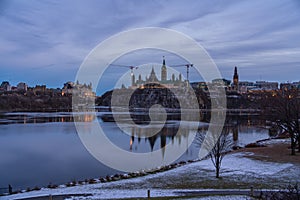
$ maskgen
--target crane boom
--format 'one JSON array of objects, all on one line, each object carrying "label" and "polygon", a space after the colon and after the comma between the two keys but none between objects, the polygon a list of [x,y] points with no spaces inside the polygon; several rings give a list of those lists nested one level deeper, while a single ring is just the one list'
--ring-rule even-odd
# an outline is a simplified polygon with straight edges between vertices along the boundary
[{"label": "crane boom", "polygon": [[133,69],[138,69],[138,66],[128,65],[113,64],[110,64],[110,66],[119,67],[125,67],[130,69],[131,71],[131,76],[133,76]]},{"label": "crane boom", "polygon": [[171,67],[186,67],[186,73],[187,81],[189,81],[189,68],[194,66],[192,65],[194,64],[188,63],[190,64],[182,64],[170,66]]}]

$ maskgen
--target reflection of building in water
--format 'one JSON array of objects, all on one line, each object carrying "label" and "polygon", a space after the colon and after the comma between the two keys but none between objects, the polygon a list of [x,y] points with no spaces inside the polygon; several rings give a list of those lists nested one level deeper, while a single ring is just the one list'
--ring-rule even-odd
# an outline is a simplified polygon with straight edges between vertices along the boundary
[{"label": "reflection of building in water", "polygon": [[[155,144],[160,141],[160,149],[161,147],[163,158],[164,156],[165,151],[165,147],[167,144],[168,138],[171,139],[172,144],[174,144],[175,138],[178,142],[178,145],[182,145],[181,144],[182,140],[188,142],[187,139],[189,132],[194,130],[190,127],[180,129],[180,132],[177,125],[173,125],[175,126],[164,126],[161,130],[161,131],[156,134],[152,136],[152,133],[156,131],[156,129],[154,128],[147,128],[131,127],[131,135],[129,143],[129,148],[132,152],[133,146],[136,142],[139,144],[141,140],[141,138],[145,138],[145,141],[148,141],[150,146],[151,151],[155,151]],[[137,141],[135,140],[137,137]]]},{"label": "reflection of building in water", "polygon": [[74,117],[74,121],[77,122],[91,122],[95,120],[96,119],[95,115],[91,114],[80,114],[75,116]]},{"label": "reflection of building in water", "polygon": [[237,125],[232,127],[233,141],[238,141],[238,129]]},{"label": "reflection of building in water", "polygon": [[[157,134],[153,135],[155,128],[151,128],[129,127],[128,131],[131,132],[131,136],[128,142],[130,151],[138,152],[141,151],[145,151],[145,147],[150,151],[161,151],[163,159],[165,155],[166,145],[171,145],[177,148],[188,147],[188,140],[189,136],[192,132],[207,133],[209,125],[202,125],[196,128],[192,126],[188,126],[188,123],[184,125],[184,126],[180,132],[179,129],[178,124],[166,124]],[[249,118],[246,116],[236,116],[231,119],[226,123],[224,128],[224,132],[229,134],[234,146],[240,146],[252,142],[252,140],[260,139],[265,137],[267,131],[259,126],[256,126],[262,122],[256,117],[256,119]],[[190,147],[192,148],[190,152],[193,152],[194,147]],[[249,127],[249,119],[251,123]],[[197,145],[196,141],[193,142]],[[186,152],[188,154],[190,153]]]},{"label": "reflection of building in water", "polygon": [[95,115],[89,114],[80,114],[78,115],[73,117],[72,115],[67,115],[63,116],[59,115],[55,116],[38,116],[30,117],[27,115],[17,115],[16,118],[21,120],[18,120],[17,123],[24,123],[22,124],[31,123],[42,123],[61,122],[75,122],[73,121],[80,122],[93,122],[91,121],[95,120]]},{"label": "reflection of building in water", "polygon": [[152,83],[156,84],[156,88],[159,84],[160,87],[167,88],[176,88],[185,86],[185,81],[182,80],[182,76],[180,73],[176,78],[174,73],[169,80],[167,77],[167,69],[165,59],[164,57],[161,69],[161,80],[158,79],[155,72],[153,66],[150,74],[148,78],[147,75],[143,80],[141,74],[139,74],[137,81],[134,74],[132,74],[132,84],[130,88],[132,89],[148,87],[145,85],[154,84]]},{"label": "reflection of building in water", "polygon": [[[260,117],[248,115],[250,116],[233,115],[235,116],[228,116],[223,128],[224,133],[228,133],[230,137],[233,142],[234,146],[238,146],[247,144],[247,142],[253,142],[251,141],[246,141],[245,143],[245,137],[247,140],[247,137],[251,138],[252,136],[252,139],[256,137],[258,138],[257,140],[261,139],[261,137],[264,137],[267,131],[266,130],[266,121],[259,118]],[[208,126],[204,126],[199,128],[199,132],[205,134],[208,130]]]}]

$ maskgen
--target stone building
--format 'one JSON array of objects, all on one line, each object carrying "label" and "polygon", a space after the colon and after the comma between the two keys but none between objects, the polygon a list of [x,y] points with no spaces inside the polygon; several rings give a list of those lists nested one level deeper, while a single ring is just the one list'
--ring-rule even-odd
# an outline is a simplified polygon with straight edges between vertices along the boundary
[{"label": "stone building", "polygon": [[186,85],[184,79],[183,81],[182,76],[180,73],[177,78],[175,75],[176,74],[172,74],[170,79],[168,79],[167,74],[167,69],[165,59],[164,57],[161,69],[161,79],[159,80],[156,75],[154,68],[152,67],[150,74],[143,79],[142,78],[141,73],[136,81],[135,76],[133,73],[132,78],[132,85],[129,87],[133,89],[138,88],[140,88],[147,87],[154,84],[156,85],[155,87],[174,88],[183,87]]}]

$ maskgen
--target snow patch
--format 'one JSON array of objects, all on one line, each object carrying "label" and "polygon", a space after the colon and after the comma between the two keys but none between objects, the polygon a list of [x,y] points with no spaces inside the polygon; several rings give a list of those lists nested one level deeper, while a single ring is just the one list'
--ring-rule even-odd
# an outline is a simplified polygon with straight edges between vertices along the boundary
[{"label": "snow patch", "polygon": [[[253,155],[253,153],[247,152],[245,153],[238,153],[230,154],[225,156],[222,162],[221,168],[221,172],[223,176],[227,176],[234,175],[251,173],[258,176],[268,175],[272,175],[276,174],[281,171],[293,166],[293,164],[287,163],[282,164],[282,163],[265,162],[256,160],[253,160],[249,158],[246,158],[245,155]],[[199,162],[199,164],[202,169],[209,170],[214,170],[214,167],[210,159]]]},{"label": "snow patch", "polygon": [[[184,191],[181,189],[156,189],[162,184],[160,188],[164,188],[163,183],[160,183],[150,184],[152,178],[167,178],[171,181],[172,177],[177,177],[186,174],[203,170],[209,171],[214,175],[214,167],[210,159],[192,163],[167,171],[159,173],[131,179],[125,179],[113,182],[91,184],[74,186],[75,187],[61,187],[54,189],[43,188],[39,191],[35,191],[6,196],[2,197],[2,199],[17,199],[41,196],[58,195],[65,195],[80,194],[80,196],[73,196],[68,199],[98,199],[121,198],[134,198],[147,197],[147,190],[150,189],[152,197],[171,196],[178,196],[178,191]],[[271,176],[269,175],[280,176],[278,173],[293,166],[293,164],[287,163],[281,164],[283,163],[266,162],[257,160],[253,160],[244,156],[253,154],[254,153],[244,152],[246,153],[235,153],[226,155],[223,160],[221,169],[222,177],[241,175],[246,177],[248,175],[259,177],[264,176]],[[224,199],[233,199],[237,196],[221,196]],[[206,197],[203,199],[214,199],[213,197]],[[141,186],[137,188],[136,184]],[[221,198],[214,198],[219,199]]]}]

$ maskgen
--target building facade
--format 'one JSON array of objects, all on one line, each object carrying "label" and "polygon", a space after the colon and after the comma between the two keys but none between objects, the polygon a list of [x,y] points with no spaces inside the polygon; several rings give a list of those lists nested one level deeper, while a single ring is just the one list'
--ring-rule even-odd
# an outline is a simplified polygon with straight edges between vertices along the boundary
[{"label": "building facade", "polygon": [[22,82],[21,82],[17,84],[17,90],[20,91],[27,91],[28,87],[28,85],[26,83]]},{"label": "building facade", "polygon": [[70,81],[65,83],[62,89],[61,95],[63,96],[67,96],[76,95],[82,97],[94,97],[96,96],[95,92],[92,91],[92,85],[91,83],[87,85],[88,84],[80,84],[79,82],[75,83],[74,83]]},{"label": "building facade", "polygon": [[146,76],[144,80],[143,81],[142,77],[140,73],[137,80],[135,80],[135,76],[136,75],[132,74],[132,85],[129,87],[132,89],[148,87],[150,85],[151,85],[155,84],[157,88],[158,87],[173,88],[184,87],[186,84],[184,80],[182,80],[182,76],[180,73],[177,78],[173,73],[170,79],[168,79],[167,74],[167,69],[165,59],[164,57],[163,60],[161,70],[161,79],[159,80],[156,75],[154,68],[152,66],[152,69],[148,77]]},{"label": "building facade", "polygon": [[234,70],[233,81],[233,85],[232,85],[234,90],[238,91],[239,89],[239,77],[237,71],[237,67],[235,66]]},{"label": "building facade", "polygon": [[3,91],[7,92],[5,91],[11,91],[11,86],[9,82],[7,81],[3,81],[0,86],[0,90]]}]

